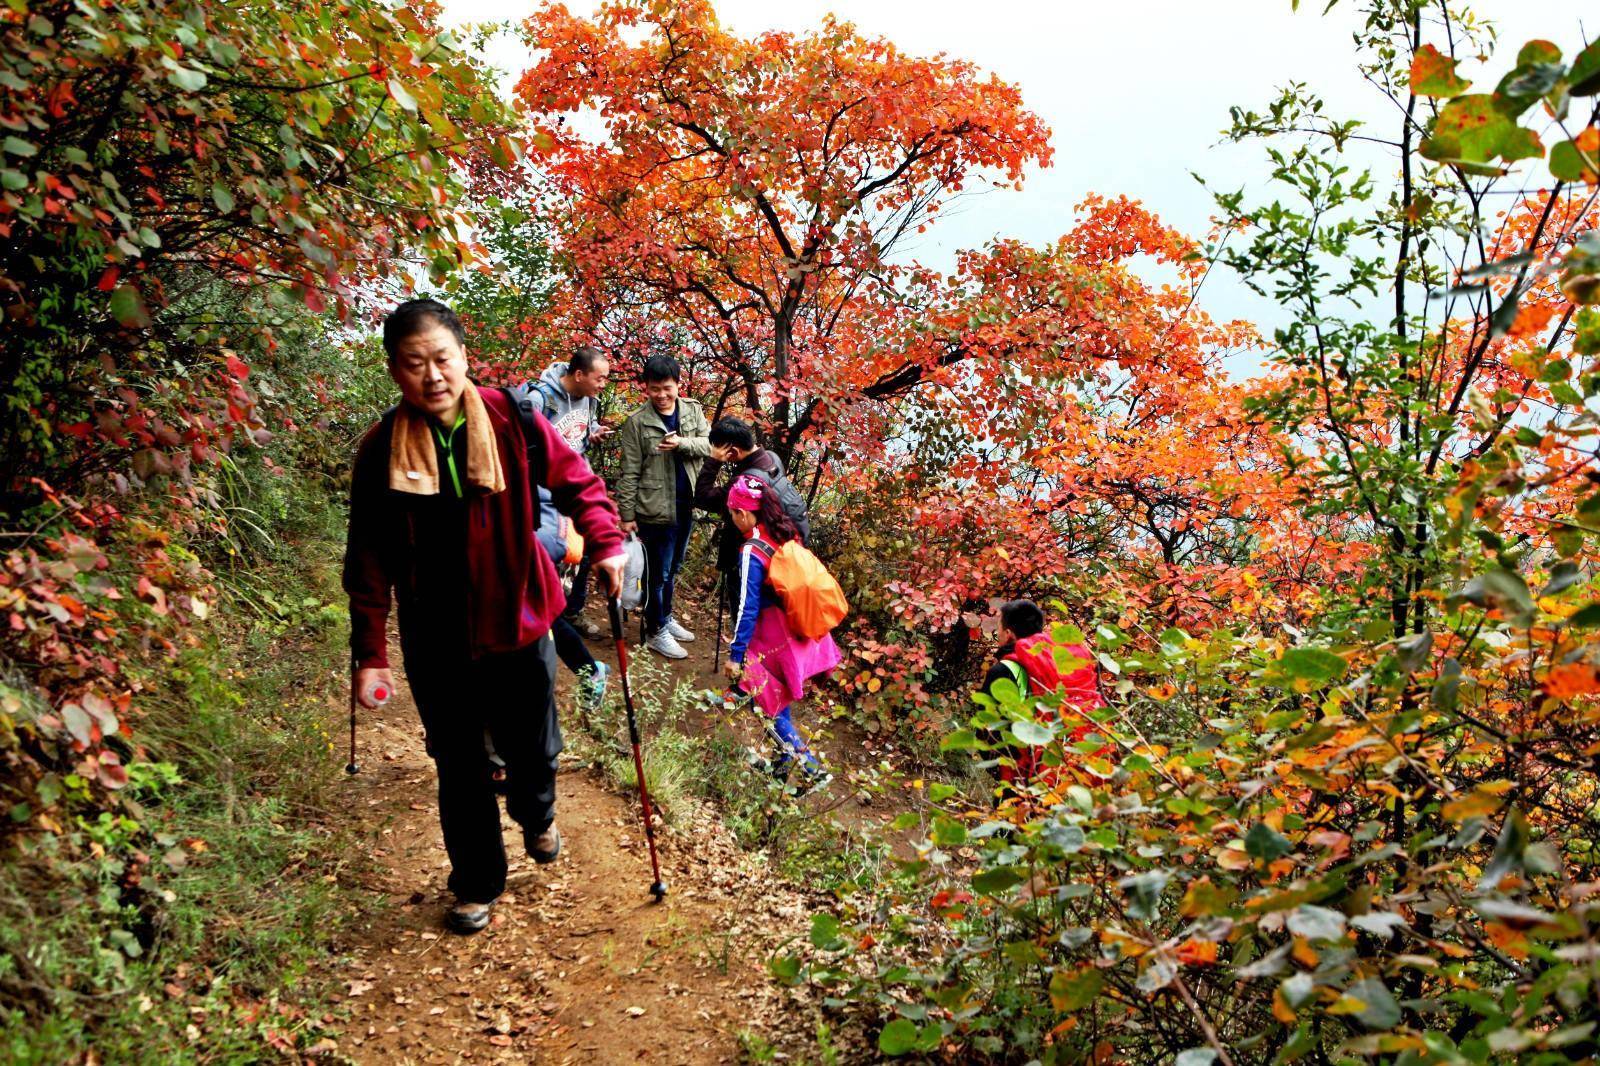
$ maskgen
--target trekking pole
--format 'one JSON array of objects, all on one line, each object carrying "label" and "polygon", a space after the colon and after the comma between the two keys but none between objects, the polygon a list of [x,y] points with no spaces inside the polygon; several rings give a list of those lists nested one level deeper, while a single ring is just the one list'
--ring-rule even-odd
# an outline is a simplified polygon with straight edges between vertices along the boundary
[{"label": "trekking pole", "polygon": [[727,582],[725,573],[719,570],[717,580],[718,587],[716,641],[714,647],[714,672],[720,669],[720,659],[722,642],[724,611],[727,594]]},{"label": "trekking pole", "polygon": [[349,719],[349,760],[345,769],[347,775],[353,775],[357,773],[359,768],[356,759],[356,708],[357,698],[355,682],[356,678],[355,663],[352,659],[352,668],[350,672]]},{"label": "trekking pole", "polygon": [[648,793],[642,757],[640,736],[628,678],[628,655],[624,633],[620,598],[610,597],[608,605],[622,685],[622,690],[643,814],[644,827],[654,880],[648,890],[657,903],[667,895],[667,888],[661,877],[652,823],[653,813]]}]

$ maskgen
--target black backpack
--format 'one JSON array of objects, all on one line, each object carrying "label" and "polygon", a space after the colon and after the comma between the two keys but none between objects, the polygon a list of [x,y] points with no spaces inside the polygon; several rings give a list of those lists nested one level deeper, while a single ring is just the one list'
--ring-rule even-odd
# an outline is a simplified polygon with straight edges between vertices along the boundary
[{"label": "black backpack", "polygon": [[773,474],[755,467],[748,468],[743,474],[756,478],[774,489],[785,512],[794,523],[799,534],[802,545],[809,546],[810,530],[805,499],[785,474],[780,462],[779,473]]},{"label": "black backpack", "polygon": [[524,387],[503,387],[502,390],[518,412],[525,440],[531,484],[536,489],[545,483],[545,458],[536,426],[536,419],[543,418],[542,405],[537,403]]}]

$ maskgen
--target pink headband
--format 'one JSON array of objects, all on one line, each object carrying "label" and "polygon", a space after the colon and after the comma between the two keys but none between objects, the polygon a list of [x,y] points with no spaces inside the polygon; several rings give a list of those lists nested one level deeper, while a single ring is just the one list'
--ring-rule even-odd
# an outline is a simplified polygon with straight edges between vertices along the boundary
[{"label": "pink headband", "polygon": [[764,492],[763,484],[755,478],[745,475],[735,479],[728,491],[727,504],[728,508],[754,512],[759,511]]}]

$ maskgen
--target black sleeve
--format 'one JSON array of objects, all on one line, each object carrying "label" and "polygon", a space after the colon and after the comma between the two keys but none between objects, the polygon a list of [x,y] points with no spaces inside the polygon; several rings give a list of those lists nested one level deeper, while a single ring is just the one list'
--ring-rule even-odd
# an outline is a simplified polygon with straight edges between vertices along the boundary
[{"label": "black sleeve", "polygon": [[1010,680],[1014,682],[1015,678],[1012,672],[1007,666],[1004,660],[997,660],[986,673],[980,691],[992,695],[993,685],[1000,680]]},{"label": "black sleeve", "polygon": [[720,513],[724,508],[726,496],[726,488],[717,486],[717,480],[723,465],[721,461],[708,457],[703,463],[693,488],[694,506],[699,509],[714,513]]}]

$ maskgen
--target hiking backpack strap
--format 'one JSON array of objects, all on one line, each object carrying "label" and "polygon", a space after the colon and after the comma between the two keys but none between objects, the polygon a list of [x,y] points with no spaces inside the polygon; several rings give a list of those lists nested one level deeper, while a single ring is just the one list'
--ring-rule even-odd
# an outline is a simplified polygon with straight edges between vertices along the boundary
[{"label": "hiking backpack strap", "polygon": [[526,391],[513,388],[501,388],[504,393],[517,412],[524,437],[531,487],[542,486],[546,481],[545,457],[542,446],[542,438],[538,431],[536,420],[543,416],[532,397]]},{"label": "hiking backpack strap", "polygon": [[769,565],[776,553],[777,549],[769,543],[759,538],[751,538],[746,543],[761,555]]},{"label": "hiking backpack strap", "polygon": [[1016,661],[1008,659],[1001,660],[1008,670],[1017,686],[1021,695],[1027,696],[1029,687],[1029,680],[1025,669]]},{"label": "hiking backpack strap", "polygon": [[534,392],[538,392],[543,399],[541,403],[542,411],[548,419],[551,412],[551,405],[559,399],[554,391],[554,386],[540,378],[531,381],[525,386],[523,391],[525,395]]}]

